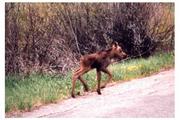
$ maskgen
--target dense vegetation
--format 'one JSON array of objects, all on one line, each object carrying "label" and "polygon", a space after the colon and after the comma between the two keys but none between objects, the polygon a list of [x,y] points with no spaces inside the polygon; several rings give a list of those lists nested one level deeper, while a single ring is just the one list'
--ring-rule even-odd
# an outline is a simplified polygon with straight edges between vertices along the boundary
[{"label": "dense vegetation", "polygon": [[107,48],[112,41],[118,41],[130,56],[136,55],[146,57],[158,50],[163,50],[168,51],[174,49],[174,3],[99,3],[5,3],[5,28],[6,32],[5,37],[5,47],[6,51],[5,54],[6,66],[5,64],[6,75],[11,74],[16,74],[27,75],[27,76],[33,72],[46,73],[52,74],[57,73],[65,74],[68,71],[77,66],[80,56],[86,54]]}]

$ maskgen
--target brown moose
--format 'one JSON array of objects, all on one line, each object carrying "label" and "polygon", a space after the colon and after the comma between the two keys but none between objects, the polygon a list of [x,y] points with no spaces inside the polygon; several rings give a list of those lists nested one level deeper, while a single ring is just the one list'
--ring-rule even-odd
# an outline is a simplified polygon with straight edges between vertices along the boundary
[{"label": "brown moose", "polygon": [[[74,99],[75,97],[75,96],[74,92],[76,80],[79,79],[83,85],[85,91],[88,91],[88,87],[85,81],[83,80],[82,75],[95,68],[96,68],[97,76],[98,85],[97,88],[97,92],[100,96],[101,92],[100,88],[101,88],[100,84],[101,76],[101,72],[103,72],[107,74],[108,76],[107,84],[108,83],[111,81],[112,77],[112,76],[108,69],[107,68],[110,63],[112,58],[117,58],[122,59],[128,56],[126,55],[125,51],[124,53],[121,47],[119,46],[117,42],[113,42],[111,48],[107,50],[101,51],[91,54],[82,56],[80,59],[80,67],[73,73],[72,80],[72,90],[71,95]],[[104,87],[106,86],[101,86]]]}]

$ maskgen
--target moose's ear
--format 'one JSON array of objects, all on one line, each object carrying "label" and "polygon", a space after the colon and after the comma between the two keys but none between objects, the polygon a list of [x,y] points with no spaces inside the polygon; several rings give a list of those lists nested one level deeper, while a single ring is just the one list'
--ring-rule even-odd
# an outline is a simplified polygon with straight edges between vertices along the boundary
[{"label": "moose's ear", "polygon": [[114,41],[111,43],[112,48],[116,48],[118,46],[118,42]]}]

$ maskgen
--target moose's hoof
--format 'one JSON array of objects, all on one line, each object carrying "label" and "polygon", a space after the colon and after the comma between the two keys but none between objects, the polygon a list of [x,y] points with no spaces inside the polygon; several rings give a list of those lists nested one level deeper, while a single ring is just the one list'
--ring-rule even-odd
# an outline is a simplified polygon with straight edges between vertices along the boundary
[{"label": "moose's hoof", "polygon": [[72,96],[70,97],[75,98],[75,95],[73,94],[70,95]]},{"label": "moose's hoof", "polygon": [[87,92],[89,91],[89,88],[87,86],[83,89]]},{"label": "moose's hoof", "polygon": [[97,92],[100,96],[101,95],[101,91],[98,89],[97,88]]},{"label": "moose's hoof", "polygon": [[101,86],[101,88],[105,88],[107,86],[105,84]]},{"label": "moose's hoof", "polygon": [[77,95],[80,95],[80,92],[77,92]]}]

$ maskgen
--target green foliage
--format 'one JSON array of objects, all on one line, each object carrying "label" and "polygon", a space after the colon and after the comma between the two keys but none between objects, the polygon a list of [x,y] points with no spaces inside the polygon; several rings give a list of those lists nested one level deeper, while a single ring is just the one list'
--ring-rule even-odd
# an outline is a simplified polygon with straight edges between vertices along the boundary
[{"label": "green foliage", "polygon": [[[44,104],[56,102],[58,100],[64,99],[69,97],[70,96],[71,84],[71,72],[69,72],[65,77],[59,76],[46,75],[38,74],[32,74],[28,77],[23,77],[15,75],[11,76],[6,76],[5,85],[5,111],[7,112],[15,110],[24,110],[28,111],[32,109],[32,107],[37,106]],[[116,64],[111,65],[109,68],[113,75],[113,80],[115,81],[124,80],[128,80],[140,77],[142,77],[150,75],[150,74],[158,72],[163,69],[173,68],[174,66],[174,53],[170,52],[172,53],[160,53],[156,54],[153,56],[146,59],[143,58],[139,59],[134,59]],[[90,89],[92,90],[96,89],[97,81],[95,80],[96,74],[95,70],[92,70],[83,76],[84,78],[87,82]],[[80,91],[81,95],[83,92],[83,87],[79,81],[77,81],[76,87],[76,91]],[[107,79],[106,75],[102,74],[102,81],[103,81]]]}]

